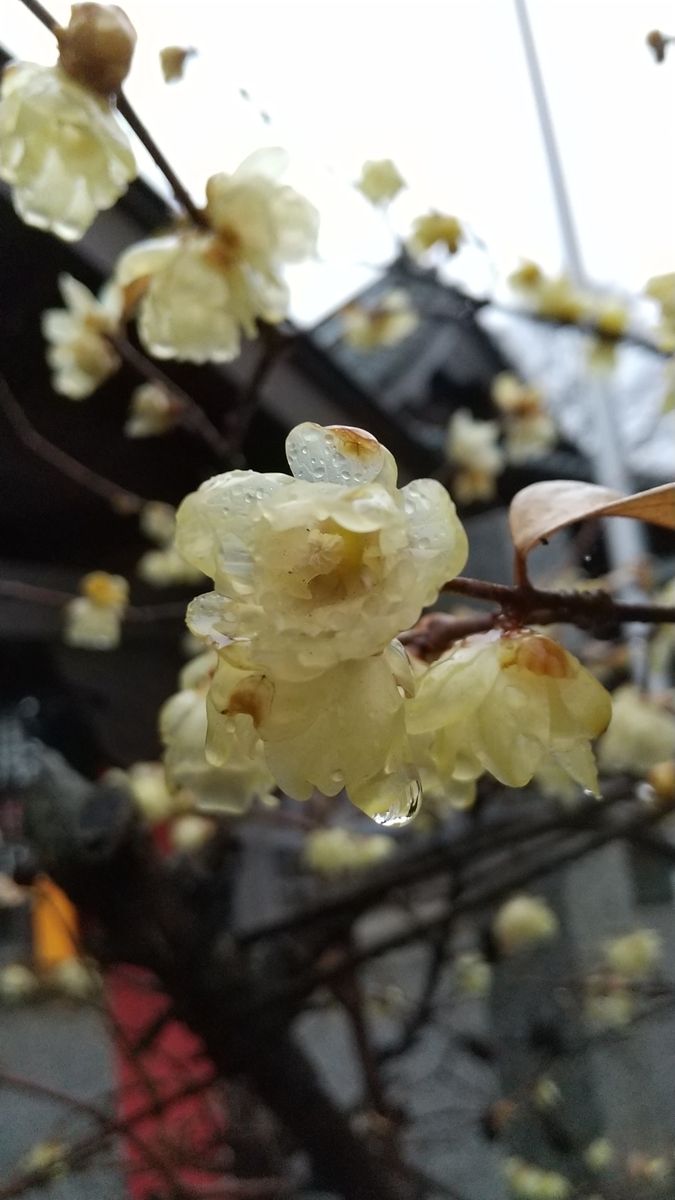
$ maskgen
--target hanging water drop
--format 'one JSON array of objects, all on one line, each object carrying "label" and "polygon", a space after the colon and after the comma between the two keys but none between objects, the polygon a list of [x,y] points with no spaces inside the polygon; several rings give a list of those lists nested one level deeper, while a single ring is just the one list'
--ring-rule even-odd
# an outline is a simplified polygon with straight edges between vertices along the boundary
[{"label": "hanging water drop", "polygon": [[408,764],[390,772],[382,772],[351,797],[357,805],[378,824],[390,828],[403,826],[414,818],[419,809],[422,798],[422,787],[419,775],[416,769]]}]

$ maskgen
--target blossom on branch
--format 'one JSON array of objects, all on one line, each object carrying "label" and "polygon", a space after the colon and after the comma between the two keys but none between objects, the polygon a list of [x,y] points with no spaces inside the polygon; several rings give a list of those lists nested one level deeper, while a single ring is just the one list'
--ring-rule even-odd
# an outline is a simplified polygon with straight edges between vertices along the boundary
[{"label": "blossom on branch", "polygon": [[608,967],[631,980],[639,981],[650,975],[661,959],[662,953],[662,939],[656,930],[649,929],[641,929],[608,941],[604,948],[604,956]]},{"label": "blossom on branch", "polygon": [[453,490],[460,502],[467,504],[479,501],[490,501],[496,494],[496,478],[504,468],[504,455],[498,444],[501,429],[496,421],[474,419],[468,409],[460,409],[454,413],[447,428],[445,450],[447,459],[453,469]]},{"label": "blossom on branch", "polygon": [[498,911],[493,922],[493,931],[499,947],[504,954],[510,955],[530,948],[542,942],[548,941],[558,933],[559,926],[557,916],[543,899],[525,894],[521,894],[511,898]]},{"label": "blossom on branch", "polygon": [[122,294],[113,284],[106,285],[97,299],[84,284],[67,274],[61,274],[58,283],[66,308],[46,310],[42,318],[42,332],[48,343],[46,358],[52,372],[52,385],[55,391],[73,400],[81,400],[88,397],[120,367],[120,358],[106,335],[118,330],[122,312]]},{"label": "blossom on branch", "polygon": [[125,578],[102,571],[96,571],[85,576],[80,582],[81,596],[69,601],[65,608],[64,640],[69,645],[86,649],[105,650],[112,649],[119,644],[122,620],[128,603],[128,583]]},{"label": "blossom on branch", "polygon": [[405,291],[401,289],[392,289],[373,306],[368,307],[357,302],[351,303],[342,310],[343,340],[354,349],[369,350],[394,345],[408,337],[419,326],[419,317],[411,304]]},{"label": "blossom on branch", "polygon": [[139,560],[136,567],[137,574],[144,582],[154,587],[189,585],[199,583],[202,578],[202,572],[192,567],[175,547],[176,513],[172,506],[159,501],[153,501],[144,505],[140,515],[140,529],[145,535],[160,548],[146,551]]},{"label": "blossom on branch", "polygon": [[493,631],[476,635],[456,645],[431,666],[418,683],[417,694],[408,704],[407,725],[411,734],[432,735],[431,755],[442,778],[473,779],[486,770],[507,786],[523,787],[541,766],[551,759],[586,790],[598,795],[597,773],[590,742],[607,728],[611,713],[611,701],[605,689],[569,652],[546,636],[523,629],[512,632]]},{"label": "blossom on branch", "polygon": [[11,185],[15,209],[24,222],[52,232],[65,240],[76,240],[83,236],[98,212],[113,206],[137,173],[136,163],[125,134],[117,123],[110,102],[69,77],[61,68],[19,63],[4,69],[0,96],[0,178]]},{"label": "blossom on branch", "polygon": [[364,870],[385,860],[395,851],[395,842],[385,834],[365,835],[354,833],[342,828],[334,827],[310,832],[305,839],[303,849],[303,861],[308,868],[316,873],[327,877],[336,876],[350,872]]},{"label": "blossom on branch", "polygon": [[446,490],[436,481],[422,478],[397,489],[395,459],[374,437],[361,430],[338,426],[325,428],[306,421],[290,433],[285,447],[293,475],[235,471],[214,477],[185,499],[178,510],[177,546],[186,559],[214,580],[215,591],[192,602],[187,616],[190,630],[217,648],[237,667],[254,666],[285,680],[309,679],[338,664],[382,652],[396,635],[416,622],[423,607],[434,602],[443,583],[457,575],[467,558],[467,539]]},{"label": "blossom on branch", "polygon": [[124,426],[124,433],[131,439],[162,435],[175,427],[180,413],[181,405],[164,386],[153,383],[145,383],[136,387],[132,392],[129,413]]},{"label": "blossom on branch", "polygon": [[380,160],[368,160],[363,165],[360,178],[356,185],[359,191],[374,205],[384,206],[393,200],[406,185],[404,180],[394,162],[390,158]]},{"label": "blossom on branch", "polygon": [[186,230],[135,244],[120,257],[116,270],[117,281],[124,289],[133,284],[137,299],[139,336],[146,349],[155,356],[200,362],[233,360],[240,352],[241,336],[256,337],[258,320],[277,324],[288,314],[289,294],[281,273],[283,265],[302,261],[315,252],[319,216],[310,202],[277,180],[287,161],[282,151],[260,151],[246,159],[232,175],[219,174],[208,179],[205,215],[210,228],[204,231]]},{"label": "blossom on branch", "polygon": [[451,256],[456,253],[464,239],[464,231],[461,223],[456,217],[432,211],[415,220],[408,245],[411,253],[416,257],[424,254],[435,246],[443,246]]},{"label": "blossom on branch", "polygon": [[516,465],[544,455],[557,441],[557,432],[555,423],[545,408],[542,394],[539,390],[522,382],[511,372],[500,372],[493,381],[491,393],[494,404],[502,414],[506,457],[508,461]]},{"label": "blossom on branch", "polygon": [[672,757],[675,753],[675,715],[654,698],[643,694],[633,685],[623,685],[612,694],[612,720],[598,747],[599,762],[605,770],[616,772],[626,771],[639,775],[645,774],[649,769]]}]

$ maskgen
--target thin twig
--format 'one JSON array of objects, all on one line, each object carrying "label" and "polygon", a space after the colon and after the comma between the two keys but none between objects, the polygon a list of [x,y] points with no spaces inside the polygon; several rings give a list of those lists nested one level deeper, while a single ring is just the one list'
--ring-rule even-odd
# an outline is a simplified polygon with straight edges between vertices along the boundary
[{"label": "thin twig", "polygon": [[4,377],[0,374],[0,408],[18,439],[29,450],[81,487],[97,495],[111,505],[116,512],[126,515],[136,514],[148,503],[147,499],[99,474],[51,442],[34,427],[17,400]]},{"label": "thin twig", "polygon": [[230,443],[218,431],[201,408],[188,393],[165,374],[158,365],[135,347],[122,334],[112,333],[107,335],[107,339],[122,359],[143,378],[162,387],[173,398],[178,402],[180,423],[186,428],[201,437],[218,459],[229,460],[231,453]]},{"label": "thin twig", "polygon": [[[57,589],[44,587],[20,580],[8,580],[0,579],[0,596],[19,601],[34,603],[47,607],[63,608],[66,604],[76,598],[75,594]],[[125,610],[124,619],[132,623],[153,623],[159,620],[183,620],[185,615],[185,603],[178,601],[154,605],[130,606]]]}]

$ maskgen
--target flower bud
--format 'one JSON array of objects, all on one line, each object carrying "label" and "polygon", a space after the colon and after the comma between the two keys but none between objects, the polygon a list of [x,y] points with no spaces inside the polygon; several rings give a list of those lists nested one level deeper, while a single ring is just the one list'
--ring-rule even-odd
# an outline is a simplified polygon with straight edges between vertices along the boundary
[{"label": "flower bud", "polygon": [[59,65],[72,79],[104,96],[114,95],[119,91],[129,71],[136,42],[136,34],[133,26],[123,10],[115,5],[102,5],[95,3],[82,3],[73,5],[69,25],[56,31],[60,53]]}]

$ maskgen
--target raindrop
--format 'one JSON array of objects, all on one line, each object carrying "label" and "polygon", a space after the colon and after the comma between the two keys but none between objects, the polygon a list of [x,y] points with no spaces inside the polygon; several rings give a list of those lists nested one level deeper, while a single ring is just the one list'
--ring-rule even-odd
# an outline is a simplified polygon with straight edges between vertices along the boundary
[{"label": "raindrop", "polygon": [[368,805],[367,810],[375,822],[386,827],[400,827],[410,822],[416,815],[422,799],[422,787],[418,772],[414,767],[406,766],[394,772],[380,776],[369,788]]}]

